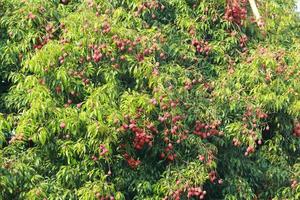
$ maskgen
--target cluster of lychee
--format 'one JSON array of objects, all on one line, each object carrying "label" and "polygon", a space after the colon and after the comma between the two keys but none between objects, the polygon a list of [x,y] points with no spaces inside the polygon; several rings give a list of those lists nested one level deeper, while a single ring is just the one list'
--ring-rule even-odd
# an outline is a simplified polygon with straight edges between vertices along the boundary
[{"label": "cluster of lychee", "polygon": [[104,146],[106,145],[101,144],[99,147],[100,151],[99,155],[102,156],[106,155],[108,153],[108,149]]},{"label": "cluster of lychee", "polygon": [[133,169],[135,169],[140,165],[141,161],[136,159],[135,159],[127,153],[126,152],[123,156],[126,160],[129,166]]},{"label": "cluster of lychee", "polygon": [[[149,11],[153,10],[152,9],[156,10],[160,9],[162,12],[165,8],[166,7],[158,2],[159,1],[154,0],[152,1],[145,2],[139,5],[135,13],[134,14],[136,17],[143,13],[144,12],[148,10]],[[153,12],[151,16],[152,19],[156,19],[156,16]]]},{"label": "cluster of lychee", "polygon": [[[257,132],[256,130],[263,125],[267,126],[266,127],[265,129],[268,131],[269,130],[269,126],[265,123],[260,121],[265,119],[268,117],[267,113],[263,112],[260,108],[257,108],[255,109],[250,106],[248,106],[245,113],[244,112],[242,120],[243,122],[243,129],[241,132],[242,134],[247,135],[255,141],[257,141],[257,144],[260,145],[262,144],[262,140],[258,138]],[[255,152],[255,146],[253,145],[251,145],[246,148],[245,156],[251,155],[250,154]],[[233,138],[233,145],[235,146],[239,146],[241,145],[241,141],[237,138]]]},{"label": "cluster of lychee", "polygon": [[248,39],[247,35],[243,34],[240,38],[239,41],[241,49],[242,47],[243,49],[246,45],[248,41]]},{"label": "cluster of lychee", "polygon": [[245,156],[249,156],[248,155],[255,152],[255,148],[252,146],[248,146],[245,153],[244,154]]},{"label": "cluster of lychee", "polygon": [[9,144],[11,144],[17,141],[22,141],[24,139],[24,135],[23,134],[20,134],[12,136],[10,140],[9,139]]},{"label": "cluster of lychee", "polygon": [[27,16],[28,19],[33,20],[36,18],[36,14],[35,16],[32,12],[29,12]]},{"label": "cluster of lychee", "polygon": [[200,199],[204,199],[205,195],[206,195],[206,191],[201,188],[202,187],[190,187],[192,188],[188,188],[188,192],[187,196],[190,200],[191,197],[198,197]]},{"label": "cluster of lychee", "polygon": [[208,124],[198,121],[196,121],[195,126],[193,133],[196,135],[200,136],[202,139],[206,139],[207,137],[214,136],[222,135],[223,133],[223,132],[218,130],[218,126],[222,123],[220,121],[216,121],[210,124]]},{"label": "cluster of lychee", "polygon": [[171,199],[178,200],[182,199],[183,195],[187,195],[185,196],[189,199],[193,198],[200,199],[204,199],[207,192],[200,187],[189,187],[187,183],[184,188],[180,189],[175,190],[177,191],[172,192],[172,194],[168,197],[163,198],[163,200],[167,200],[171,198]]},{"label": "cluster of lychee", "polygon": [[46,36],[45,34],[42,38],[38,38],[37,41],[37,43],[33,46],[35,50],[36,49],[40,49],[44,46],[52,39],[53,39],[54,35],[53,34],[55,31],[53,24],[48,24],[45,28],[46,32]]},{"label": "cluster of lychee", "polygon": [[101,52],[102,47],[98,47],[97,45],[93,45],[92,49],[93,51],[93,53],[92,58],[95,63],[97,63],[102,59],[103,55]]},{"label": "cluster of lychee", "polygon": [[228,0],[224,18],[229,21],[232,22],[236,23],[238,25],[242,25],[243,21],[247,18],[247,7],[246,9],[247,0]]},{"label": "cluster of lychee", "polygon": [[[173,192],[171,196],[172,198],[172,199],[176,200],[180,200],[180,198],[183,192],[183,190],[179,189],[177,189],[177,190]],[[162,200],[166,200],[169,198],[167,197],[166,197]]]},{"label": "cluster of lychee", "polygon": [[164,127],[163,132],[162,130],[163,136],[163,141],[166,145],[163,152],[160,155],[160,159],[166,159],[169,161],[174,161],[177,157],[177,155],[174,150],[174,144],[178,144],[180,143],[187,138],[188,132],[187,130],[183,130],[182,123],[182,122],[185,118],[185,116],[181,114],[174,114],[176,113],[171,114],[173,109],[176,109],[179,105],[180,107],[181,103],[179,99],[167,99],[166,100],[165,95],[161,95],[159,99],[160,100],[152,99],[150,100],[153,105],[159,105],[160,107],[164,112],[158,116],[158,120]]},{"label": "cluster of lychee", "polygon": [[212,48],[208,43],[207,41],[194,39],[193,41],[192,39],[192,45],[195,47],[197,52],[204,55],[209,55],[210,51],[211,53]]},{"label": "cluster of lychee", "polygon": [[169,138],[165,138],[167,139],[169,143],[168,144],[166,148],[165,146],[164,153],[161,153],[160,156],[161,159],[167,158],[168,161],[174,161],[174,160],[177,156],[177,154],[175,153],[173,153],[173,149],[174,149],[173,145],[169,140]]},{"label": "cluster of lychee", "polygon": [[85,70],[82,70],[78,71],[70,69],[68,72],[68,74],[74,78],[78,78],[81,79],[81,80],[83,84],[84,85],[88,85],[90,83],[90,79],[86,77],[88,76],[85,74]]},{"label": "cluster of lychee", "polygon": [[[99,157],[103,157],[103,156],[107,155],[108,151],[108,149],[104,146],[106,145],[101,144],[99,147],[100,152],[99,153]],[[98,157],[94,155],[93,154],[92,159],[93,161],[97,161],[98,159]]]},{"label": "cluster of lychee", "polygon": [[213,162],[214,158],[213,152],[209,151],[208,150],[207,155],[200,154],[198,157],[199,160],[204,163],[209,165]]},{"label": "cluster of lychee", "polygon": [[177,158],[177,154],[175,153],[174,146],[175,144],[179,144],[184,140],[187,138],[188,132],[187,130],[181,130],[180,126],[178,125],[174,125],[171,129],[171,130],[167,128],[164,129],[163,134],[164,136],[163,141],[166,145],[163,152],[160,154],[160,158],[162,159],[166,159],[169,161],[173,161]]},{"label": "cluster of lychee", "polygon": [[104,22],[102,25],[102,32],[105,34],[110,32],[111,31],[111,27],[109,23],[108,22]]},{"label": "cluster of lychee", "polygon": [[65,59],[69,54],[66,52],[64,52],[63,55],[59,56],[59,58],[58,59],[60,64],[63,64]]},{"label": "cluster of lychee", "polygon": [[293,189],[297,187],[298,185],[298,183],[296,179],[292,179],[291,182],[291,186]]},{"label": "cluster of lychee", "polygon": [[300,139],[300,123],[296,123],[294,126],[293,130],[293,134],[295,137],[299,137]]},{"label": "cluster of lychee", "polygon": [[132,49],[135,48],[141,40],[141,38],[137,38],[136,40],[124,39],[120,38],[116,35],[112,36],[112,38],[113,42],[118,50],[123,52],[124,51],[128,51],[126,52],[130,53],[134,50]]},{"label": "cluster of lychee", "polygon": [[191,90],[193,87],[194,86],[202,81],[201,79],[196,80],[198,79],[196,79],[192,79],[194,80],[189,81],[191,80],[187,81],[185,81],[184,85],[184,89],[187,90]]},{"label": "cluster of lychee", "polygon": [[95,197],[99,200],[115,200],[114,196],[110,195],[102,196],[98,191],[95,195]]},{"label": "cluster of lychee", "polygon": [[[136,150],[142,150],[145,145],[152,146],[152,141],[153,137],[151,133],[147,133],[143,128],[139,128],[136,120],[131,119],[129,122],[129,124],[123,124],[122,126],[123,130],[128,130],[134,133],[134,138],[133,145]],[[156,129],[154,128],[156,127],[150,126],[148,127],[152,130]]]}]

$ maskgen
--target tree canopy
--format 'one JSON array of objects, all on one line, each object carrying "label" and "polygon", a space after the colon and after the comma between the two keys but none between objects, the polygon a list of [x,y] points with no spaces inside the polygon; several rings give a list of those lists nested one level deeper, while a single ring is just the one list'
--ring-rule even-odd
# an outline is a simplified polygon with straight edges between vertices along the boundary
[{"label": "tree canopy", "polygon": [[264,26],[258,27],[248,1],[243,0],[230,4],[223,0],[0,0],[0,200],[20,199],[37,200],[50,200],[133,199],[140,200],[173,199],[280,200],[300,200],[300,20],[295,10],[296,1],[290,0],[274,0],[256,1]]}]

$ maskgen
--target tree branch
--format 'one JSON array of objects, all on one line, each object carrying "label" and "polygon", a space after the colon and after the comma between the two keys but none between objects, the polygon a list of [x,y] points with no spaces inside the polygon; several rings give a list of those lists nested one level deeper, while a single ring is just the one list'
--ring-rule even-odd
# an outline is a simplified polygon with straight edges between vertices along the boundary
[{"label": "tree branch", "polygon": [[256,19],[257,25],[258,23],[258,26],[262,28],[264,25],[263,21],[262,20],[261,16],[257,7],[255,0],[249,0],[250,5],[253,13]]}]

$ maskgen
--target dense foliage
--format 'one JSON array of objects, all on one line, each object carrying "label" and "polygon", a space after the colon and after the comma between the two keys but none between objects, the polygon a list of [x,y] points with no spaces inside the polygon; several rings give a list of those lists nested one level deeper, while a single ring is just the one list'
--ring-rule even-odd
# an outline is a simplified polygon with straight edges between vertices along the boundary
[{"label": "dense foliage", "polygon": [[21,199],[80,199],[84,200],[97,199],[203,199],[252,200],[256,199],[293,200],[300,199],[300,72],[300,18],[294,11],[295,4],[294,0],[275,0],[257,1],[264,21],[264,26],[259,28],[254,21],[247,1],[241,1],[239,5],[227,5],[224,0],[0,0],[0,190],[0,200]]}]

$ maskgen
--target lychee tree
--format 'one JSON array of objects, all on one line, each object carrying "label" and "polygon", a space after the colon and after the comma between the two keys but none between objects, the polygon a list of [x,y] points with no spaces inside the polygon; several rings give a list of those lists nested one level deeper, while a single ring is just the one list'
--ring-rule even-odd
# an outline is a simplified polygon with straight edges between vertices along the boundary
[{"label": "lychee tree", "polygon": [[[86,199],[226,199],[230,200],[251,199],[300,199],[299,175],[300,170],[299,71],[300,30],[299,17],[295,10],[295,2],[291,0],[256,1],[194,0],[49,0],[1,0],[0,5],[0,67],[1,71],[0,108],[0,199]],[[259,21],[253,7],[253,1],[259,10]]]}]

